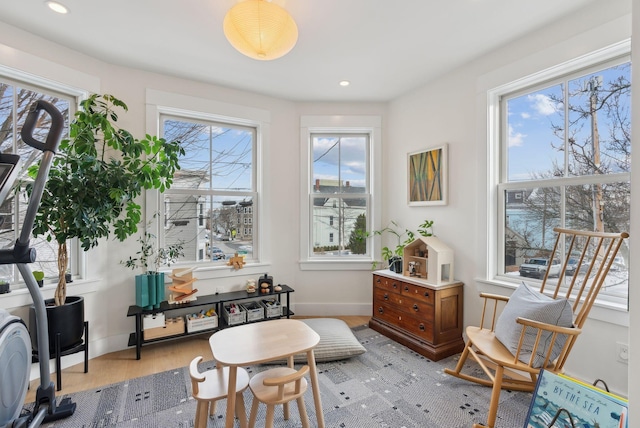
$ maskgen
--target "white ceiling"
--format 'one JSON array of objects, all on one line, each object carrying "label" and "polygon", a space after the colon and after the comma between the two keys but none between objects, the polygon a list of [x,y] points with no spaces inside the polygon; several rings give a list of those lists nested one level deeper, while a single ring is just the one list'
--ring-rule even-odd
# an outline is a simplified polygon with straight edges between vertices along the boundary
[{"label": "white ceiling", "polygon": [[[222,29],[224,14],[239,0],[59,0],[71,10],[66,16],[52,13],[42,0],[0,1],[0,20],[103,61],[298,101],[387,101],[405,93],[489,51],[597,0],[272,0],[288,10],[299,27],[298,43],[287,56],[272,61],[257,61],[244,56],[233,49],[225,38]],[[347,88],[339,86],[339,80],[352,81]]]}]

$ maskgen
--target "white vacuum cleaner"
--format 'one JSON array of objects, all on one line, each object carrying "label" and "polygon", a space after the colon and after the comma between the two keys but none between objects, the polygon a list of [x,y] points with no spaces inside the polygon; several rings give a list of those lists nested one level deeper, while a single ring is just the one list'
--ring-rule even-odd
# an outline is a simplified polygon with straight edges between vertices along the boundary
[{"label": "white vacuum cleaner", "polygon": [[[29,240],[34,221],[43,193],[51,165],[61,137],[64,125],[64,118],[55,106],[48,102],[40,100],[32,104],[21,132],[22,140],[30,146],[43,152],[39,173],[33,184],[32,191],[20,235],[12,248],[0,249],[0,265],[15,264],[26,284],[34,304],[37,323],[37,340],[39,353],[40,383],[37,390],[35,404],[32,411],[23,410],[24,401],[28,390],[32,358],[32,349],[29,333],[23,321],[0,307],[0,428],[12,428],[37,427],[46,422],[68,417],[74,413],[76,404],[67,399],[56,405],[55,389],[49,373],[49,344],[47,316],[43,297],[28,265],[36,261],[36,250],[29,247]],[[17,175],[20,155],[0,153],[0,205],[11,190]],[[45,142],[40,142],[32,136],[39,114],[44,110],[51,118],[51,125]]]}]

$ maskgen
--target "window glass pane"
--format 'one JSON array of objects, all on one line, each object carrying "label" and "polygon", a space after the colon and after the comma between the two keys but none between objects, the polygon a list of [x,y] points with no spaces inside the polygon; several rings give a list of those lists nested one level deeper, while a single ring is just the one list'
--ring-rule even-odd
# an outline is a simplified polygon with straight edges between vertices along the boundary
[{"label": "window glass pane", "polygon": [[518,275],[518,269],[528,259],[535,257],[543,257],[551,252],[554,243],[555,235],[552,228],[560,226],[560,218],[558,210],[560,203],[560,188],[541,188],[509,190],[505,192],[505,224],[504,235],[505,273]]},{"label": "window glass pane", "polygon": [[313,134],[312,139],[313,172],[312,191],[320,191],[319,186],[325,186],[325,191],[342,192],[364,192],[367,186],[367,157],[368,135],[327,135]]},{"label": "window glass pane", "polygon": [[603,70],[569,81],[569,124],[568,147],[570,156],[569,175],[579,175],[604,174],[614,172],[628,172],[630,165],[630,63]]},{"label": "window glass pane", "polygon": [[365,232],[366,226],[367,198],[363,197],[350,198],[332,197],[314,197],[312,213],[312,234],[313,254],[317,256],[347,256],[355,254],[367,254],[366,240],[359,239],[358,231]]},{"label": "window glass pane", "polygon": [[[255,210],[253,206],[253,198],[249,196],[234,198],[206,195],[206,196],[182,193],[164,193],[164,202],[166,219],[164,230],[164,246],[181,242],[184,248],[184,256],[178,260],[182,262],[224,262],[237,253],[248,260],[255,258],[253,247],[254,245],[253,226]],[[199,213],[202,206],[202,215]]]},{"label": "window glass pane", "polygon": [[255,141],[255,129],[225,124],[203,123],[197,123],[185,120],[166,119],[164,123],[164,139],[181,141],[187,153],[180,161],[181,170],[176,173],[176,179],[172,187],[177,188],[192,188],[239,191],[253,191],[253,149]]},{"label": "window glass pane", "polygon": [[14,149],[14,126],[13,113],[14,97],[13,86],[0,82],[0,122],[2,125],[0,128],[0,150],[4,153],[11,153]]},{"label": "window glass pane", "polygon": [[507,100],[507,137],[505,141],[508,155],[507,166],[507,178],[509,182],[529,180],[550,177],[555,170],[564,170],[564,157],[563,153],[564,139],[563,85],[559,84]]},{"label": "window glass pane", "polygon": [[[41,99],[52,103],[62,114],[65,121],[65,125],[62,138],[67,138],[70,111],[72,98],[51,95],[35,90],[26,88],[6,82],[0,82],[0,150],[4,153],[16,153],[20,155],[21,161],[20,171],[18,180],[24,181],[29,180],[25,170],[41,157],[42,152],[32,148],[23,142],[19,134],[28,113],[29,107],[36,101]],[[10,193],[0,207],[0,244],[4,248],[9,248],[14,245],[18,233],[21,229],[28,202],[25,192],[21,191],[18,195]],[[57,280],[57,245],[53,242],[47,242],[43,236],[31,239],[30,245],[37,250],[37,259],[32,268],[44,271],[46,278]],[[50,127],[50,115],[41,113],[32,135],[39,141],[45,141]],[[5,266],[2,275],[13,283],[23,281],[17,270],[12,266]]]}]

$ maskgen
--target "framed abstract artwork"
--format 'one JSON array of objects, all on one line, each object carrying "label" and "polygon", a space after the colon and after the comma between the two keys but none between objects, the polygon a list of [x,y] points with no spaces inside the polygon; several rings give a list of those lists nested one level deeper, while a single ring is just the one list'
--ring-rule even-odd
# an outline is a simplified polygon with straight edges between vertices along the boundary
[{"label": "framed abstract artwork", "polygon": [[408,203],[410,206],[443,205],[447,205],[447,144],[408,154]]}]

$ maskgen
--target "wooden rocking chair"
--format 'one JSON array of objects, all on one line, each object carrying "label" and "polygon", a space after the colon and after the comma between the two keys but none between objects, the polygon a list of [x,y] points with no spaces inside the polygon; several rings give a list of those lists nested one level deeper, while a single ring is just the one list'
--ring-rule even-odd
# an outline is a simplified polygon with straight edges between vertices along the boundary
[{"label": "wooden rocking chair", "polygon": [[[493,428],[496,420],[501,389],[533,392],[541,368],[557,373],[561,372],[572,348],[602,287],[606,287],[605,282],[623,240],[629,236],[627,232],[617,233],[588,232],[559,228],[554,228],[557,236],[541,286],[533,292],[524,284],[509,297],[485,293],[481,293],[484,304],[480,326],[468,326],[466,330],[467,342],[455,369],[445,369],[445,373],[483,385],[492,387],[492,391],[486,425],[474,424],[474,428],[486,427]],[[548,317],[550,309],[541,305],[565,306],[562,310],[568,312],[569,324],[564,326],[549,322],[527,318],[527,309],[539,305],[539,312]],[[470,356],[476,361],[488,378],[461,373]],[[513,340],[505,344],[505,321],[511,329],[510,335]],[[561,264],[559,271],[551,272],[556,260]],[[510,322],[506,313],[515,314]],[[552,314],[551,318],[558,319],[560,314]],[[549,278],[557,274],[557,278]],[[526,297],[520,300],[521,295]]]}]

